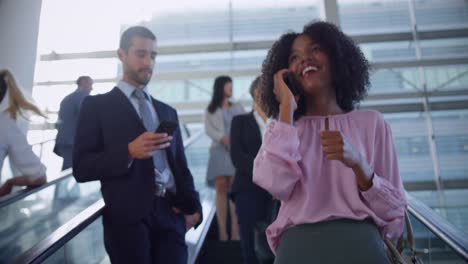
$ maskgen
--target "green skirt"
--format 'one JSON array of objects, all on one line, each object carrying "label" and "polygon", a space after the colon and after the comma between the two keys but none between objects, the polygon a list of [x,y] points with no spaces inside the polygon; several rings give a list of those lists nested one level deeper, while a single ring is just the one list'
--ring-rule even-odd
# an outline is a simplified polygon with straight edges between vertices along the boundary
[{"label": "green skirt", "polygon": [[312,264],[316,263],[325,264],[339,264],[343,263],[370,264],[385,264],[389,263],[386,254],[382,238],[376,226],[372,221],[366,220],[362,221],[346,219],[334,220],[311,224],[303,224],[292,227],[288,229],[282,234],[277,251],[277,255],[274,264]]}]

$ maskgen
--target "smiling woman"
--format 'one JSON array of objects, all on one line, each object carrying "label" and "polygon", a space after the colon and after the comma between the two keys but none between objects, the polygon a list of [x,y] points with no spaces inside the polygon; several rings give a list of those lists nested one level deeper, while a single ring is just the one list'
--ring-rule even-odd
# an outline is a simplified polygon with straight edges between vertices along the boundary
[{"label": "smiling woman", "polygon": [[[285,34],[273,45],[264,62],[262,72],[263,105],[269,117],[277,118],[266,128],[263,144],[254,162],[253,181],[282,203],[277,219],[266,231],[269,243],[276,256],[275,263],[318,263],[388,263],[381,234],[390,239],[396,239],[401,235],[406,202],[398,168],[396,155],[390,128],[381,114],[375,111],[354,110],[355,106],[365,97],[369,83],[368,64],[362,53],[352,40],[335,26],[325,22],[315,22],[305,26],[301,34],[291,33]],[[284,80],[285,75],[291,75],[302,91],[295,97]],[[342,238],[352,238],[354,243]]]},{"label": "smiling woman", "polygon": [[[298,83],[304,88],[303,82],[308,82],[306,76],[302,76],[302,71],[307,70],[307,66],[313,66],[314,74],[309,75],[313,80],[318,75],[314,83],[312,79],[312,88],[314,93],[318,93],[320,88],[315,86],[330,85],[334,87],[334,93],[336,97],[338,105],[345,111],[351,111],[367,94],[367,88],[369,84],[369,79],[368,62],[361,51],[351,38],[345,35],[340,31],[334,25],[323,22],[317,22],[305,26],[302,34],[291,33],[283,35],[273,46],[264,62],[264,66],[262,72],[265,77],[263,80],[265,89],[262,94],[264,103],[263,106],[267,114],[276,117],[279,113],[279,104],[276,99],[272,89],[267,89],[273,86],[273,75],[282,69],[289,68]],[[294,114],[296,119],[306,112],[304,97],[298,100],[298,109]],[[305,54],[312,58],[303,63],[298,60],[300,54],[298,49],[303,49]],[[331,84],[315,84],[322,80],[329,80]],[[330,78],[321,75],[330,74]],[[327,66],[327,71],[322,68]],[[325,78],[317,78],[321,76]]]}]

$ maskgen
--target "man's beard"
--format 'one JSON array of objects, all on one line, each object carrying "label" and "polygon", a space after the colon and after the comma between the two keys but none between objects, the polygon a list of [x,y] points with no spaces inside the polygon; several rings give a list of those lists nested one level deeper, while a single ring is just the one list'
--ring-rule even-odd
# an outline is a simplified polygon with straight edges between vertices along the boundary
[{"label": "man's beard", "polygon": [[[146,69],[141,69],[137,71],[132,71],[128,72],[130,79],[139,84],[142,85],[146,86],[149,82],[151,79],[152,74],[152,70]],[[151,71],[150,77],[148,78],[143,78],[138,75],[139,73],[144,71]]]}]

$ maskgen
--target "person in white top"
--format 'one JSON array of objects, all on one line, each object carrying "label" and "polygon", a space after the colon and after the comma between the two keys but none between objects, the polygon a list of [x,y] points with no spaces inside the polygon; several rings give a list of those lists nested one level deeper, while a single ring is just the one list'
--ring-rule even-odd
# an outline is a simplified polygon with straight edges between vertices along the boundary
[{"label": "person in white top", "polygon": [[10,71],[6,70],[0,70],[0,163],[0,172],[2,169],[4,160],[8,156],[13,164],[19,171],[21,175],[12,177],[0,185],[0,197],[9,194],[14,186],[25,186],[30,187],[42,185],[46,182],[46,168],[32,150],[32,148],[28,143],[26,137],[21,131],[16,122],[17,117],[20,115],[24,116],[26,110],[46,118],[45,114],[41,112],[37,106],[26,100]]}]

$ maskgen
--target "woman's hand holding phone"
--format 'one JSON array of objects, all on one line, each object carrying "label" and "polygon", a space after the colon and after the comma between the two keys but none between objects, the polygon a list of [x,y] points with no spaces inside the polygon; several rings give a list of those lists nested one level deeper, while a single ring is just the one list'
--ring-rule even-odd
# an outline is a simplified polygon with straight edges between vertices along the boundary
[{"label": "woman's hand holding phone", "polygon": [[274,87],[273,91],[276,97],[276,99],[279,103],[279,121],[289,124],[292,124],[294,111],[297,109],[297,104],[298,96],[294,96],[290,89],[284,80],[284,79],[290,71],[287,69],[283,69],[279,71],[274,75]]}]

